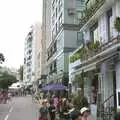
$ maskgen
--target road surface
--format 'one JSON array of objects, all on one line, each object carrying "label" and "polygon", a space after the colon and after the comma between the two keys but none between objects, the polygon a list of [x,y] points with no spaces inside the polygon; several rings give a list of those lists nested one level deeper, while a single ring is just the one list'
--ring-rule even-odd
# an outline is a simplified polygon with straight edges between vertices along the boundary
[{"label": "road surface", "polygon": [[0,120],[38,120],[38,115],[39,105],[35,103],[33,103],[31,97],[29,96],[25,97],[19,97],[13,98],[12,102],[10,102],[7,104],[0,104]]}]

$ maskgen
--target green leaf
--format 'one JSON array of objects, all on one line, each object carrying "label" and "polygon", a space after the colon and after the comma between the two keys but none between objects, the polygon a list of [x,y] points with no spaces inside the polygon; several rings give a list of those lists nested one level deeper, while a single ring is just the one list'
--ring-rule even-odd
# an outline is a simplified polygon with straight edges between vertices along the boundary
[{"label": "green leaf", "polygon": [[119,33],[120,31],[120,17],[116,17],[115,23],[114,24],[115,28]]}]

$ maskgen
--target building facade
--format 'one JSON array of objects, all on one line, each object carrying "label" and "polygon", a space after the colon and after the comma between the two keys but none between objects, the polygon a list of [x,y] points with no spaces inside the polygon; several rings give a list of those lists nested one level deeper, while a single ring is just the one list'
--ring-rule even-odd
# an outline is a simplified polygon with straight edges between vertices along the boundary
[{"label": "building facade", "polygon": [[69,61],[68,57],[70,52],[71,52],[76,48],[79,43],[79,41],[77,38],[77,32],[79,29],[79,27],[78,22],[81,16],[81,11],[84,7],[84,3],[83,1],[71,0],[51,0],[50,3],[50,8],[51,12],[50,16],[51,34],[51,38],[49,38],[49,43],[48,41],[46,45],[47,53],[47,65],[46,63],[47,71],[48,83],[55,82],[62,82],[62,77],[63,79],[64,74],[68,75],[68,65]]},{"label": "building facade", "polygon": [[27,36],[25,40],[25,42],[24,46],[25,44],[24,49],[24,81],[29,82],[32,80],[32,52],[33,46],[32,48],[33,42],[33,33],[32,29],[31,29]]},{"label": "building facade", "polygon": [[24,56],[24,81],[28,82],[32,82],[36,80],[40,77],[41,72],[41,68],[40,63],[41,65],[41,57],[40,59],[41,52],[40,54],[41,50],[40,52],[41,48],[41,25],[37,23],[38,24],[36,24],[32,26],[31,27],[29,32],[25,40]]},{"label": "building facade", "polygon": [[[80,83],[78,87],[82,89],[83,86],[84,90],[84,94],[88,99],[89,103],[96,108],[93,113],[97,118],[101,118],[106,120],[109,119],[114,120],[117,112],[119,112],[120,104],[120,96],[119,92],[120,88],[120,84],[119,80],[120,68],[119,70],[120,65],[119,61],[120,55],[119,56],[120,39],[118,35],[118,31],[116,29],[114,25],[117,18],[118,17],[120,17],[120,1],[118,0],[98,0],[100,1],[87,0],[86,3],[86,7],[85,11],[82,12],[83,15],[81,20],[80,21],[80,30],[83,34],[83,36],[84,44],[81,44],[77,50],[73,52],[70,56],[70,67],[71,71],[69,74],[70,76],[70,80],[72,85],[79,75],[79,79],[82,84],[83,82],[82,87]],[[75,87],[73,84],[73,90]],[[91,107],[91,110],[93,110],[93,107]]]},{"label": "building facade", "polygon": [[42,23],[42,35],[41,46],[42,44],[41,49],[42,50],[41,54],[42,58],[41,56],[42,69],[41,71],[40,84],[42,81],[43,85],[45,83],[47,83],[47,78],[46,80],[47,72],[47,48],[46,48],[49,42],[50,40],[51,42],[51,0],[43,0],[43,8]]}]

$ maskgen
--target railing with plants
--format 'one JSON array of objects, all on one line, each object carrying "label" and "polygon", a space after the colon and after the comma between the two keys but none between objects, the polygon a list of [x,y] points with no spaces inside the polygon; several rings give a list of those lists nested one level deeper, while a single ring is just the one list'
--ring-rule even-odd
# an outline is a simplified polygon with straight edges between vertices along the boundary
[{"label": "railing with plants", "polygon": [[80,61],[84,60],[89,59],[87,58],[95,55],[96,55],[100,47],[100,42],[98,41],[94,41],[96,42],[93,41],[91,42],[90,42],[82,47],[82,48],[78,50],[75,54],[70,57],[70,63],[72,63],[76,61],[77,60],[82,60]]},{"label": "railing with plants", "polygon": [[[72,63],[76,61],[77,60],[82,60],[80,61],[85,60],[89,59],[88,58],[93,56],[97,54],[98,52],[98,51],[106,49],[111,46],[111,45],[116,44],[119,42],[120,38],[120,17],[119,16],[117,17],[116,18],[114,22],[114,26],[117,32],[118,32],[118,36],[117,39],[115,38],[110,41],[107,42],[107,43],[100,45],[100,41],[92,41],[88,43],[78,50],[74,55],[70,56],[70,63]],[[106,1],[104,0],[99,0],[102,1]],[[111,43],[110,45],[108,44]]]},{"label": "railing with plants", "polygon": [[96,0],[94,4],[89,8],[88,9],[86,5],[86,8],[82,13],[83,16],[82,17],[80,20],[80,27],[82,27],[85,23],[86,25],[86,23],[97,11],[98,10],[99,10],[101,6],[105,3],[106,0]]}]

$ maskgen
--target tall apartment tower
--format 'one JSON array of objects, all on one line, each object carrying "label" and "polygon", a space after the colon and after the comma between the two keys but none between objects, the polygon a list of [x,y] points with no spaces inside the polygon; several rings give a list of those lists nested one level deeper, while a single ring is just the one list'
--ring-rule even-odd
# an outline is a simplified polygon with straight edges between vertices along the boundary
[{"label": "tall apartment tower", "polygon": [[39,78],[41,73],[41,71],[40,67],[41,69],[40,62],[41,64],[40,60],[40,56],[41,40],[41,25],[37,23],[38,24],[36,24],[32,26],[31,27],[29,32],[25,40],[24,56],[24,81],[28,82],[29,83],[34,81],[38,79]]},{"label": "tall apartment tower", "polygon": [[69,53],[73,51],[78,45],[78,37],[77,39],[79,28],[79,20],[81,16],[81,11],[83,10],[84,6],[84,0],[80,1],[76,0],[43,0],[43,25],[45,28],[45,35],[47,55],[46,58],[47,62],[46,63],[48,83],[55,82],[61,82],[63,77],[64,72],[65,73],[68,73],[68,69],[69,59],[68,60]]},{"label": "tall apartment tower", "polygon": [[50,25],[51,33],[51,37],[46,45],[47,51],[47,67],[48,83],[52,83],[52,82],[56,83],[60,82],[61,84],[64,73],[68,73],[68,69],[69,59],[68,57],[70,52],[71,52],[78,46],[79,42],[78,36],[79,26],[79,20],[81,17],[81,11],[83,10],[84,6],[84,0],[80,1],[76,0],[51,0],[50,3],[50,9],[51,13],[50,16],[50,20],[51,24]]},{"label": "tall apartment tower", "polygon": [[24,48],[24,82],[31,82],[32,80],[32,63],[33,59],[32,61],[33,57],[32,53],[33,49],[33,31],[31,28],[25,40],[25,41],[24,45],[25,43]]},{"label": "tall apartment tower", "polygon": [[42,46],[42,54],[41,52],[42,56],[42,68],[43,68],[41,72],[41,79],[44,83],[48,82],[44,80],[46,80],[47,72],[47,49],[49,41],[51,41],[51,0],[43,0],[43,15],[42,19],[43,17],[42,22],[42,38],[41,42]]}]

